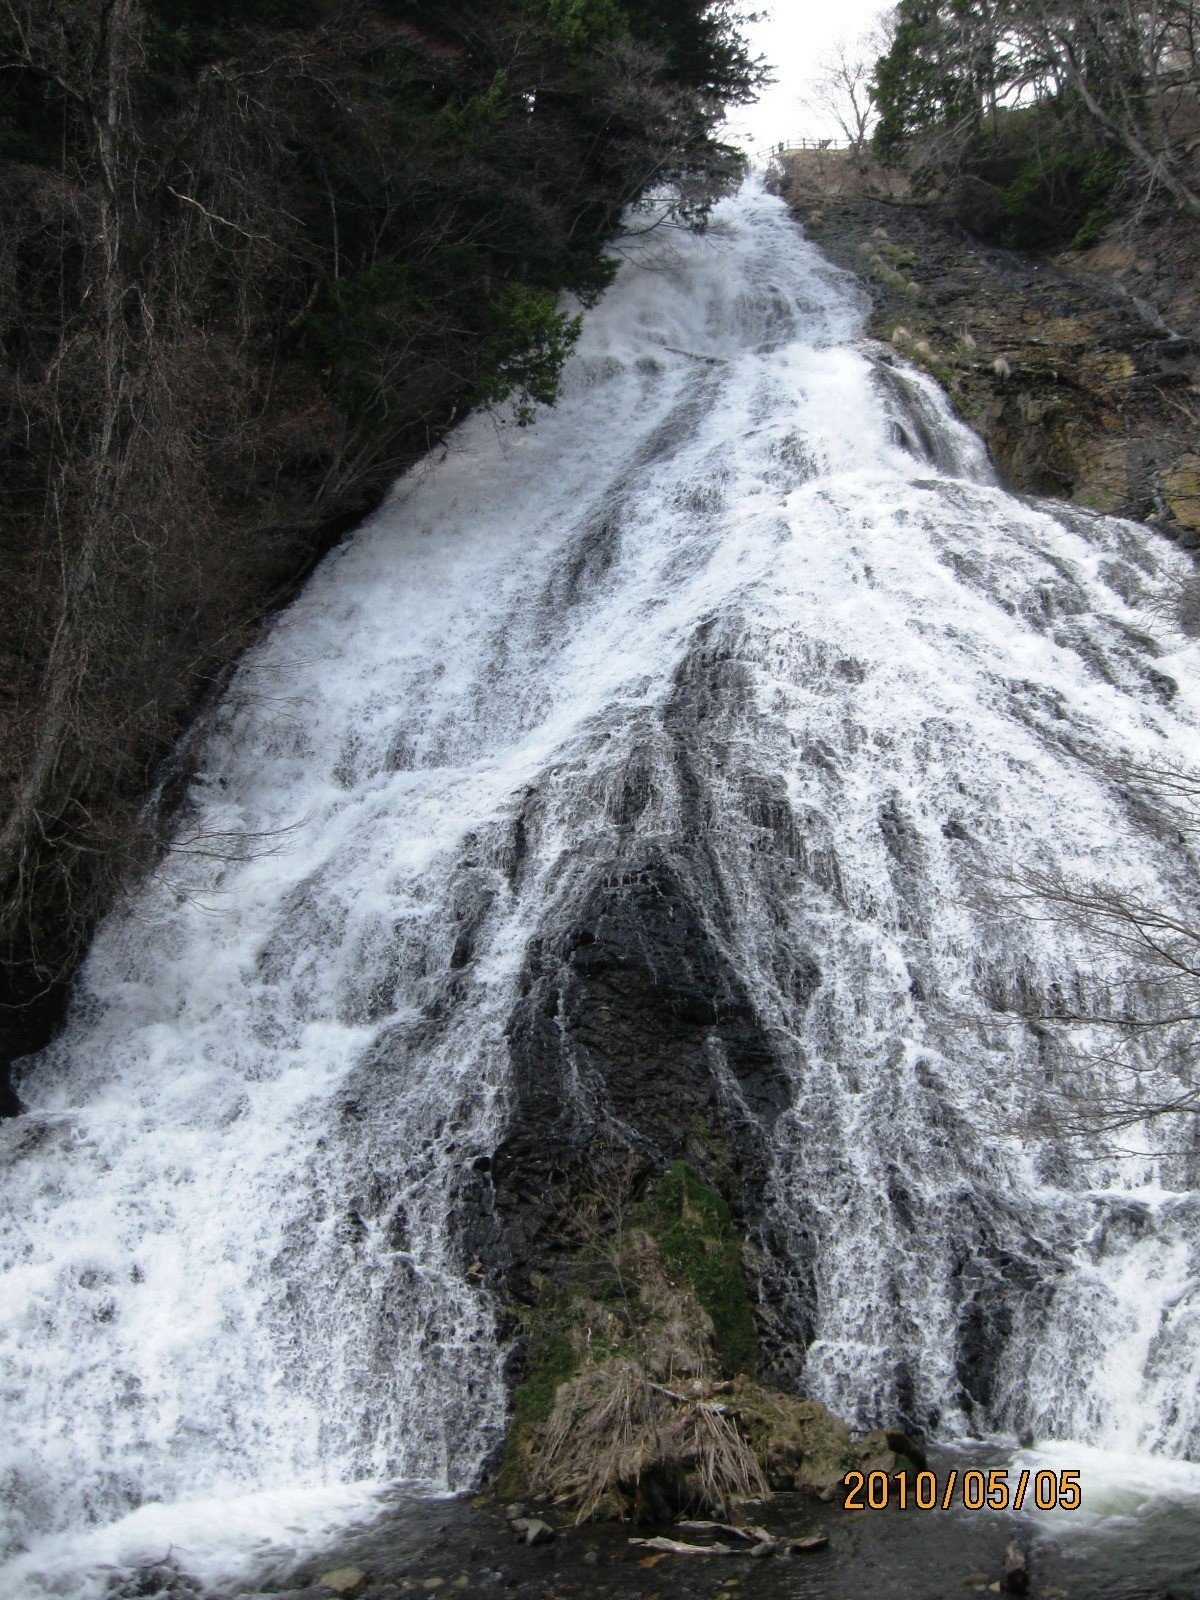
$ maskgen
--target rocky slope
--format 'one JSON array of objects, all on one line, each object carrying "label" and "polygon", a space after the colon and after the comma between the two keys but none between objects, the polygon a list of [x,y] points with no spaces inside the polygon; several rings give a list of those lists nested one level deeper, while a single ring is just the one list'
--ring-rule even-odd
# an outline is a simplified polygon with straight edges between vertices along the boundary
[{"label": "rocky slope", "polygon": [[980,244],[942,208],[917,202],[831,152],[794,152],[784,157],[778,182],[788,201],[825,252],[860,278],[871,296],[870,332],[943,383],[963,418],[979,431],[1008,487],[1151,523],[1190,550],[1200,546],[1200,314],[1179,229],[1160,224],[1133,241],[1115,237],[1085,254],[1039,259]]}]

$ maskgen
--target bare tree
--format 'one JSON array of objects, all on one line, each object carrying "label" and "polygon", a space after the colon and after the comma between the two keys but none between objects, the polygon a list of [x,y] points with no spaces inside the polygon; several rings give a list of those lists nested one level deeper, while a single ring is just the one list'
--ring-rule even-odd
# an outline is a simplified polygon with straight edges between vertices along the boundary
[{"label": "bare tree", "polygon": [[1120,152],[1151,193],[1161,190],[1192,216],[1200,216],[1200,60],[1200,7],[1195,0],[980,0],[969,6],[945,3],[928,7],[901,0],[897,36],[904,46],[876,76],[875,91],[882,98],[884,135],[892,142],[915,139],[927,166],[956,167],[978,147],[981,135],[997,127],[998,111],[1040,104],[1053,109],[1060,126]]},{"label": "bare tree", "polygon": [[1016,34],[1035,60],[1041,52],[1044,72],[1061,88],[1076,94],[1098,127],[1122,148],[1149,182],[1166,190],[1177,203],[1195,216],[1200,216],[1200,187],[1193,168],[1200,135],[1200,75],[1197,56],[1198,8],[1194,0],[1114,0],[1102,5],[1093,0],[1030,0],[1026,6],[1014,8]]},{"label": "bare tree", "polygon": [[[1193,906],[1171,906],[1098,880],[1046,869],[1017,868],[988,877],[984,898],[991,909],[1006,917],[1070,928],[1081,935],[1092,956],[1094,982],[1070,995],[1057,988],[1020,1008],[1020,1015],[1059,1048],[1062,1057],[1076,1068],[1066,1083],[1052,1091],[1054,1127],[1070,1135],[1115,1132],[1162,1119],[1191,1118],[1200,1113],[1200,919]],[[1200,775],[1181,764],[1124,760],[1100,767],[1142,822],[1185,848],[1200,845]]]},{"label": "bare tree", "polygon": [[865,160],[867,148],[877,117],[871,94],[871,85],[876,61],[888,48],[885,23],[881,20],[867,33],[856,39],[841,38],[817,61],[810,87],[801,100],[802,108],[823,126],[836,125],[860,165]]}]

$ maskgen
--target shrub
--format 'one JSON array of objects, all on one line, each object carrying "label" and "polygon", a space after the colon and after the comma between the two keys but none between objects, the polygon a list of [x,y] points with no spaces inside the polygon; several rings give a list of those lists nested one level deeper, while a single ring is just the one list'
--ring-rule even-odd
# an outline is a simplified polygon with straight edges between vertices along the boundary
[{"label": "shrub", "polygon": [[515,283],[507,285],[493,307],[482,379],[475,390],[476,403],[493,407],[515,396],[517,421],[523,426],[533,420],[535,403],[552,404],[556,398],[562,370],[581,329],[581,318],[560,310],[557,295],[548,290]]},{"label": "shrub", "polygon": [[1047,156],[1037,150],[1025,156],[1000,196],[1001,240],[1005,247],[1033,252],[1049,251],[1072,243],[1078,249],[1095,240],[1110,212],[1122,176],[1121,164],[1108,150],[1062,148]]}]

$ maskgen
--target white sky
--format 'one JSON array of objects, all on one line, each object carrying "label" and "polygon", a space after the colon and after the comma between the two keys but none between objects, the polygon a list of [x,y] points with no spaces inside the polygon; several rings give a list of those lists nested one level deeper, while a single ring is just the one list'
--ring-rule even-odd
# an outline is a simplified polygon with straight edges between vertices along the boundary
[{"label": "white sky", "polygon": [[800,104],[816,61],[839,38],[854,40],[867,31],[887,6],[886,0],[763,0],[764,20],[749,30],[752,47],[772,64],[777,80],[754,105],[740,109],[730,120],[730,136],[752,152],[779,141],[802,136],[837,136],[836,125],[824,126]]}]

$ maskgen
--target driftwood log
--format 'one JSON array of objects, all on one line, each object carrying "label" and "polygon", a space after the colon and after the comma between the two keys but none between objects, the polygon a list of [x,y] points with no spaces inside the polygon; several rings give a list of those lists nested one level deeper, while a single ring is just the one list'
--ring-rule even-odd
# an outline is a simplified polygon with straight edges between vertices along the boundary
[{"label": "driftwood log", "polygon": [[719,1533],[740,1541],[738,1546],[718,1542],[710,1545],[693,1544],[661,1536],[629,1539],[631,1545],[666,1553],[685,1555],[727,1555],[752,1554],[757,1550],[769,1553],[764,1547],[779,1547],[799,1553],[824,1549],[828,1544],[828,1536],[822,1530],[800,1538],[778,1540],[764,1528],[753,1525],[739,1526],[708,1520],[681,1520],[676,1526],[690,1532]]}]

